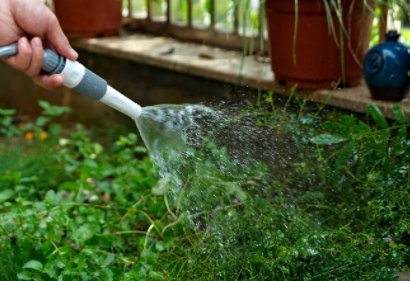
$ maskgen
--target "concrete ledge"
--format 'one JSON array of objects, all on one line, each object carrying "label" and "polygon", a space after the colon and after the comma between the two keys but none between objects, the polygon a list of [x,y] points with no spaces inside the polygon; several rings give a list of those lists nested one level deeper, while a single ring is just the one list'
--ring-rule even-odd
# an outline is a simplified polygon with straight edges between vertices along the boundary
[{"label": "concrete ledge", "polygon": [[400,278],[396,281],[409,281],[410,279],[410,272],[402,272],[396,271],[396,275]]},{"label": "concrete ledge", "polygon": [[[269,62],[261,62],[249,57],[243,58],[241,52],[223,50],[198,44],[182,42],[168,38],[137,34],[106,38],[84,39],[72,41],[73,47],[94,53],[107,55],[139,63],[220,81],[259,89],[287,95],[291,94],[291,89],[274,83],[274,74],[270,69]],[[297,90],[295,95],[312,101],[359,112],[365,113],[368,103],[375,103],[387,118],[393,118],[392,106],[399,105],[406,113],[407,118],[409,118],[409,101],[405,100],[401,102],[379,102],[371,99],[370,94],[363,82],[361,85],[351,88],[332,91],[328,90]]]}]

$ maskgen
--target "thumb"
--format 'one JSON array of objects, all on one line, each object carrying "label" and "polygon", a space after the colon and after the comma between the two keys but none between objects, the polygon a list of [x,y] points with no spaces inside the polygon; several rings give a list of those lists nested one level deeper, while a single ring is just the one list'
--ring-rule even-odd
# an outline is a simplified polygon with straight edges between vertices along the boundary
[{"label": "thumb", "polygon": [[78,53],[74,50],[71,47],[67,38],[63,32],[59,23],[56,17],[53,15],[50,19],[50,23],[48,24],[48,28],[46,34],[45,33],[46,38],[49,42],[54,48],[57,53],[69,59],[75,61],[78,57]]}]

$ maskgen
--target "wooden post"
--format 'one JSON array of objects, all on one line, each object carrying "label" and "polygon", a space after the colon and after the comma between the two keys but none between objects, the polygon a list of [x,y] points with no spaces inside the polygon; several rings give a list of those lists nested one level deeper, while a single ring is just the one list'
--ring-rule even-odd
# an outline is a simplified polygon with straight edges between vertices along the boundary
[{"label": "wooden post", "polygon": [[166,0],[167,4],[166,17],[167,17],[166,21],[167,25],[169,25],[171,21],[171,0]]},{"label": "wooden post", "polygon": [[385,35],[387,32],[388,11],[388,7],[382,4],[379,5],[379,6],[381,10],[381,14],[379,22],[379,43],[386,41],[385,40]]},{"label": "wooden post", "polygon": [[265,39],[264,34],[266,26],[265,23],[266,16],[265,11],[265,1],[261,0],[260,0],[259,13],[258,17],[259,23],[257,39],[259,42],[259,49],[263,54],[266,50],[264,49],[265,43]]},{"label": "wooden post", "polygon": [[188,27],[191,28],[192,28],[192,12],[193,8],[192,4],[192,0],[186,0],[188,5]]},{"label": "wooden post", "polygon": [[132,0],[128,0],[128,17],[131,18],[132,18]]},{"label": "wooden post", "polygon": [[215,0],[211,0],[211,16],[210,14],[211,18],[211,28],[213,28],[216,21],[215,5]]},{"label": "wooden post", "polygon": [[258,19],[259,21],[258,34],[257,36],[262,39],[264,35],[263,32],[263,28],[265,17],[265,1],[260,0],[259,3],[259,10]]},{"label": "wooden post", "polygon": [[150,2],[151,2],[150,0],[146,0],[147,6],[147,20],[150,21],[151,21],[152,17],[151,19],[151,7]]},{"label": "wooden post", "polygon": [[237,4],[234,9],[234,26],[233,33],[234,35],[238,35],[239,33],[239,5],[241,4]]}]

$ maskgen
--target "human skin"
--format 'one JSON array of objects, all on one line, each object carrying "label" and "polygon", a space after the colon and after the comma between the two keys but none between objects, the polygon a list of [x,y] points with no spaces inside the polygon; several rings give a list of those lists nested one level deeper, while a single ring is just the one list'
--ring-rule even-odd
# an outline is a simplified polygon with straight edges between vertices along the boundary
[{"label": "human skin", "polygon": [[0,0],[0,47],[10,45],[16,44],[18,49],[18,55],[4,58],[7,63],[27,74],[37,84],[48,89],[54,89],[60,86],[64,83],[64,78],[61,74],[56,74],[49,76],[41,72],[43,60],[43,52],[44,48],[49,48],[71,60],[76,60],[79,56],[71,47],[68,41],[62,30],[56,17],[40,0]]}]

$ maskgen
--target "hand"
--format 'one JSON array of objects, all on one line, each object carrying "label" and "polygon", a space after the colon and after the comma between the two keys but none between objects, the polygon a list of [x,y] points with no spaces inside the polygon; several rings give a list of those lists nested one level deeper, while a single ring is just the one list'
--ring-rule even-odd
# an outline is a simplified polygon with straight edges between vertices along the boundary
[{"label": "hand", "polygon": [[49,76],[41,73],[41,69],[43,61],[43,54],[44,46],[71,60],[77,60],[78,54],[72,49],[55,16],[43,3],[38,0],[0,0],[0,47],[17,43],[18,55],[5,58],[4,60],[12,66],[23,71],[32,78],[35,83],[48,89],[55,89],[64,83],[64,77],[59,74]]}]

